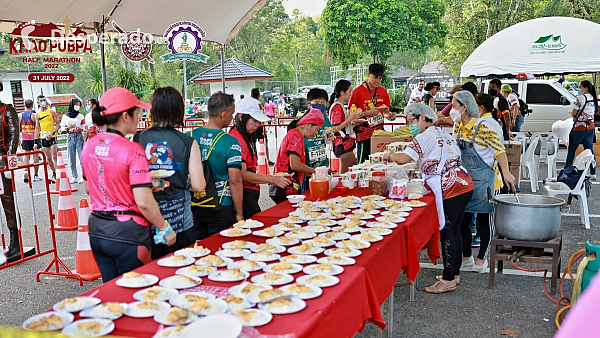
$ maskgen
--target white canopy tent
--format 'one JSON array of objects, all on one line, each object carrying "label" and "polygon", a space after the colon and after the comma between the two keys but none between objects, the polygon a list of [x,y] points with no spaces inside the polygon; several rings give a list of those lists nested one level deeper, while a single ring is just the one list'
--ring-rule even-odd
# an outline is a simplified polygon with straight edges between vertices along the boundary
[{"label": "white canopy tent", "polygon": [[536,75],[542,75],[584,73],[600,72],[600,24],[581,19],[569,17],[545,17],[522,22],[507,28],[494,35],[474,50],[461,67],[461,77],[476,77],[514,75],[521,73],[530,73]]},{"label": "white canopy tent", "polygon": [[[11,32],[19,23],[33,20],[40,24],[52,22],[60,27],[67,17],[75,25],[90,29],[101,31],[103,20],[105,31],[113,31],[110,20],[115,20],[121,28],[128,32],[138,30],[158,36],[162,36],[169,25],[178,21],[191,21],[199,25],[206,33],[205,40],[215,42],[221,46],[221,57],[223,61],[223,46],[231,40],[238,32],[241,27],[252,17],[253,13],[261,8],[266,4],[265,0],[132,0],[0,0],[0,31]],[[223,90],[225,85],[223,76]]]}]

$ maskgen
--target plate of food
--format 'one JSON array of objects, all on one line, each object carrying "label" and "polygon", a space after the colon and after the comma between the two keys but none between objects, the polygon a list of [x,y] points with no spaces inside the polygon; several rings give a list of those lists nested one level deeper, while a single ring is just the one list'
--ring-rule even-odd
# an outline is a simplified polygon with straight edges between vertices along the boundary
[{"label": "plate of food", "polygon": [[284,234],[284,230],[279,230],[274,227],[269,227],[262,230],[254,231],[253,234],[257,236],[270,238],[280,236]]},{"label": "plate of food", "polygon": [[310,226],[315,226],[313,225],[328,227],[337,225],[337,222],[333,220],[329,219],[318,219],[320,220],[316,220],[308,222],[309,227]]},{"label": "plate of food", "polygon": [[376,202],[372,202],[368,201],[370,202],[364,202],[361,209],[357,209],[355,210],[361,211],[372,214],[376,214],[380,212],[379,207]]},{"label": "plate of food", "polygon": [[95,318],[90,319],[83,319],[73,322],[62,329],[61,334],[71,337],[98,337],[107,335],[113,331],[115,327],[115,325],[113,321],[107,319]]},{"label": "plate of food", "polygon": [[162,169],[158,170],[152,170],[150,171],[150,175],[152,179],[159,179],[171,177],[175,172],[175,170],[167,170]]},{"label": "plate of food", "polygon": [[190,247],[178,250],[175,253],[175,255],[187,256],[188,257],[195,258],[199,258],[207,255],[211,253],[210,249],[204,247],[196,243],[195,242],[194,247]]},{"label": "plate of food", "polygon": [[348,219],[368,220],[376,218],[375,217],[373,214],[365,212],[361,212],[363,213],[354,213],[348,217],[350,218]]},{"label": "plate of food", "polygon": [[332,276],[340,274],[344,271],[344,268],[340,266],[328,263],[319,263],[304,267],[303,272],[309,275],[328,275]]},{"label": "plate of food", "polygon": [[258,289],[260,290],[255,290],[249,293],[246,298],[250,302],[258,304],[261,303],[266,303],[274,300],[278,298],[287,296],[288,294],[284,291],[280,289],[274,289],[262,290]]},{"label": "plate of food", "polygon": [[427,205],[428,204],[419,200],[413,199],[414,200],[409,200],[406,204],[411,207],[423,207]]},{"label": "plate of food", "polygon": [[240,269],[225,269],[227,270],[222,270],[211,273],[208,277],[209,280],[221,282],[234,282],[241,281],[249,277],[249,273]]},{"label": "plate of food", "polygon": [[77,296],[79,297],[73,297],[67,298],[53,305],[53,311],[77,312],[89,308],[93,307],[101,303],[100,299],[93,297],[83,297]]},{"label": "plate of food", "polygon": [[323,257],[317,260],[317,263],[325,263],[338,265],[342,266],[346,266],[355,264],[356,262],[353,258],[341,256],[326,256],[328,257]]},{"label": "plate of food", "polygon": [[299,224],[291,222],[279,222],[279,223],[271,227],[273,228],[273,229],[281,231],[286,232],[294,230],[301,228],[301,227]]},{"label": "plate of food", "polygon": [[177,275],[184,275],[194,277],[204,277],[217,270],[215,267],[208,266],[192,265],[190,266],[178,269],[175,273]]},{"label": "plate of food", "polygon": [[390,208],[396,205],[401,204],[401,202],[391,199],[383,199],[385,200],[377,201],[376,204],[381,208]]},{"label": "plate of food", "polygon": [[243,240],[235,240],[233,241],[224,243],[222,246],[223,249],[246,249],[250,250],[258,245],[256,243]]},{"label": "plate of food", "polygon": [[317,247],[323,247],[321,248],[329,247],[335,245],[336,242],[334,240],[330,240],[326,238],[320,237],[316,237],[310,240],[303,241],[303,244],[309,245],[313,245]]},{"label": "plate of food", "polygon": [[286,248],[283,246],[272,245],[267,243],[262,243],[252,250],[254,252],[261,252],[261,251],[273,253],[281,253],[286,251]]},{"label": "plate of food", "polygon": [[362,228],[358,225],[357,225],[349,223],[347,224],[346,224],[336,227],[333,228],[334,231],[338,231],[350,234],[352,233],[356,233],[360,232]]},{"label": "plate of food", "polygon": [[161,280],[159,283],[160,286],[179,290],[180,289],[185,289],[189,288],[194,287],[202,283],[202,279],[194,277],[183,275],[175,275]]},{"label": "plate of food", "polygon": [[410,212],[411,210],[412,212],[412,207],[409,206],[404,204],[397,204],[390,208],[389,207],[389,211]]},{"label": "plate of food", "polygon": [[393,223],[401,223],[406,221],[406,219],[405,218],[393,215],[386,215],[388,216],[377,217],[376,219],[377,221],[381,221]]},{"label": "plate of food", "polygon": [[91,308],[86,309],[80,312],[80,317],[89,317],[106,319],[113,320],[117,319],[123,316],[125,310],[127,306],[127,303],[108,302],[99,304]]},{"label": "plate of food", "polygon": [[324,218],[328,219],[337,220],[343,219],[346,217],[343,212],[339,211],[332,211],[328,213],[326,213]]},{"label": "plate of food", "polygon": [[388,235],[392,233],[392,230],[387,228],[381,227],[369,227],[369,228],[361,230],[361,233],[364,234],[370,234],[375,235],[384,236]]},{"label": "plate of food", "polygon": [[363,202],[372,201],[380,201],[385,199],[385,197],[378,195],[369,195],[367,196],[362,196],[361,199]]},{"label": "plate of food", "polygon": [[281,291],[282,290],[289,295],[303,300],[316,298],[320,296],[323,292],[321,288],[314,286],[294,283],[292,284],[281,287]]},{"label": "plate of food", "polygon": [[188,311],[196,315],[201,316],[209,316],[223,314],[228,311],[228,304],[221,299],[200,299],[187,308]]},{"label": "plate of food", "polygon": [[279,246],[290,246],[295,245],[299,243],[299,239],[290,237],[283,236],[280,236],[272,238],[266,240],[266,243],[269,244]]},{"label": "plate of food", "polygon": [[295,174],[291,173],[279,172],[272,175],[276,176],[287,177],[291,177]]},{"label": "plate of food", "polygon": [[347,248],[335,248],[333,249],[329,249],[325,251],[325,255],[330,256],[337,256],[352,257],[356,257],[360,255],[362,255],[361,254],[360,250]]},{"label": "plate of food", "polygon": [[190,323],[198,319],[198,317],[189,311],[182,308],[176,307],[159,311],[154,317],[153,317],[155,321],[161,324],[169,326],[180,325],[185,325]]},{"label": "plate of food", "polygon": [[382,212],[381,215],[383,216],[387,216],[404,217],[408,217],[409,215],[409,213],[404,211],[400,211],[388,210],[389,211]]},{"label": "plate of food", "polygon": [[269,265],[268,265],[263,269],[265,272],[269,272],[285,274],[292,274],[297,273],[303,270],[303,269],[302,265],[292,263],[283,261],[285,262],[273,263]]},{"label": "plate of food", "polygon": [[231,238],[242,237],[251,234],[251,230],[238,228],[233,228],[229,229],[226,229],[221,231],[220,233],[222,236]]},{"label": "plate of food", "polygon": [[233,260],[229,258],[225,257],[221,257],[214,255],[208,255],[196,261],[195,265],[206,266],[210,266],[218,268],[220,267],[224,267],[228,265],[233,262]]},{"label": "plate of food", "polygon": [[266,266],[266,263],[258,261],[250,260],[244,260],[246,259],[229,264],[226,269],[238,269],[242,271],[248,272],[252,272],[256,271],[261,270]]},{"label": "plate of food", "polygon": [[233,315],[235,315],[241,322],[243,326],[259,327],[267,324],[272,321],[273,315],[267,311],[256,309],[244,309],[242,310],[232,311]]},{"label": "plate of food", "polygon": [[250,253],[250,251],[246,249],[223,249],[216,252],[215,255],[222,257],[235,258],[239,258],[244,256]]},{"label": "plate of food", "polygon": [[189,292],[180,294],[169,301],[172,306],[178,307],[186,309],[188,308],[196,302],[202,300],[208,300],[217,298],[213,295],[205,292]]},{"label": "plate of food", "polygon": [[371,246],[370,242],[361,240],[356,240],[350,239],[348,240],[343,240],[337,243],[336,242],[336,247],[339,248],[347,248],[361,250],[369,248]]},{"label": "plate of food", "polygon": [[220,299],[225,302],[229,310],[229,311],[233,312],[238,310],[247,309],[255,306],[256,304],[252,303],[245,299],[245,297],[240,297],[233,295],[228,295],[221,298]]},{"label": "plate of food", "polygon": [[269,290],[273,289],[272,286],[264,284],[256,284],[249,282],[241,282],[243,283],[233,286],[228,290],[229,294],[237,296],[237,297],[246,298],[249,293],[255,290]]},{"label": "plate of food", "polygon": [[258,252],[252,253],[243,257],[244,259],[248,260],[252,260],[264,262],[268,262],[278,260],[281,256],[278,254],[271,253],[262,251],[263,252]]},{"label": "plate of food", "polygon": [[317,224],[310,224],[307,226],[303,227],[303,229],[310,232],[319,233],[327,232],[331,231],[331,227]]},{"label": "plate of food", "polygon": [[314,263],[317,259],[317,257],[309,255],[302,255],[290,254],[292,255],[285,256],[279,259],[283,262],[287,262],[297,264],[309,264]]},{"label": "plate of food", "polygon": [[300,216],[300,218],[306,221],[311,221],[323,218],[323,217],[325,214],[321,212],[317,211],[311,211],[309,212],[303,212]]},{"label": "plate of food", "polygon": [[299,239],[310,239],[316,237],[317,235],[316,233],[303,229],[305,228],[301,228],[299,229],[293,230],[285,234],[286,237],[289,237]]},{"label": "plate of food", "polygon": [[332,231],[330,232],[321,234],[317,237],[319,237],[334,241],[344,240],[350,238],[351,236],[350,234],[340,231]]},{"label": "plate of food", "polygon": [[222,315],[208,316],[199,319],[186,327],[183,332],[183,337],[221,338],[237,338],[241,336],[242,328],[243,328],[242,323],[237,317],[227,314]]},{"label": "plate of food", "polygon": [[357,227],[365,225],[367,223],[366,221],[350,217],[342,221],[338,221],[338,225],[342,226]]},{"label": "plate of food", "polygon": [[145,301],[140,301],[129,303],[125,310],[124,314],[130,317],[139,318],[144,318],[153,317],[157,313],[162,310],[167,309],[171,307],[168,303],[160,301],[147,300]]},{"label": "plate of food", "polygon": [[294,313],[298,312],[302,310],[306,307],[306,302],[298,298],[294,297],[283,297],[275,299],[271,302],[267,303],[263,303],[258,305],[259,309],[267,311],[273,314],[287,314]]},{"label": "plate of food", "polygon": [[364,233],[359,234],[355,235],[350,238],[352,240],[366,241],[371,243],[374,242],[378,242],[382,240],[384,238],[380,235],[378,235],[364,232]]},{"label": "plate of food", "polygon": [[251,280],[253,283],[273,285],[282,285],[287,284],[294,281],[294,277],[288,274],[276,273],[267,272],[267,273],[262,274],[254,276]]},{"label": "plate of food", "polygon": [[300,277],[296,281],[297,283],[305,285],[314,286],[322,288],[333,286],[339,284],[339,278],[335,276],[325,275],[305,275]]},{"label": "plate of food", "polygon": [[356,196],[345,196],[347,197],[342,197],[335,203],[342,204],[348,202],[357,204],[361,204],[362,203],[362,199]]},{"label": "plate of food", "polygon": [[306,222],[298,216],[290,215],[287,217],[279,220],[279,223],[291,223],[300,224]]},{"label": "plate of food", "polygon": [[39,314],[31,317],[24,321],[22,325],[22,328],[29,331],[37,331],[41,332],[50,331],[62,330],[66,326],[73,322],[74,318],[74,315],[68,312],[60,311],[58,312],[48,312]]},{"label": "plate of food", "polygon": [[314,255],[322,253],[324,250],[324,248],[320,246],[317,246],[312,243],[306,243],[305,241],[305,243],[298,246],[292,247],[288,249],[288,252],[292,254]]},{"label": "plate of food", "polygon": [[264,227],[264,223],[261,222],[256,220],[248,219],[247,220],[243,220],[239,221],[233,225],[234,228],[253,229]]},{"label": "plate of food", "polygon": [[194,263],[195,259],[194,258],[182,255],[173,255],[159,260],[158,259],[157,263],[159,266],[168,267],[182,267],[190,265]]},{"label": "plate of food", "polygon": [[377,227],[389,229],[392,229],[397,228],[398,224],[383,220],[378,220],[375,222],[368,222],[366,226],[370,228]]},{"label": "plate of food", "polygon": [[155,334],[152,338],[174,338],[183,337],[183,333],[186,326],[184,325],[179,325],[175,326],[169,327],[164,327]]}]

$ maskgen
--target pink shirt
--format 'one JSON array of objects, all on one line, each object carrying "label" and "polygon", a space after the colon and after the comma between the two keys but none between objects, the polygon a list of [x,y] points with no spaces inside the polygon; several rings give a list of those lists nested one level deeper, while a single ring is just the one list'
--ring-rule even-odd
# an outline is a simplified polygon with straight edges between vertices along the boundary
[{"label": "pink shirt", "polygon": [[276,107],[276,105],[272,102],[267,102],[264,107],[265,109],[266,115],[271,117],[274,116],[274,111]]},{"label": "pink shirt", "polygon": [[[133,194],[133,188],[140,187],[152,187],[152,182],[149,172],[148,162],[144,150],[140,144],[130,141],[121,135],[109,132],[99,134],[85,144],[82,151],[81,158],[83,177],[88,183],[91,206],[92,211],[133,211],[140,213]],[[143,217],[135,217],[136,222],[142,225],[149,225]],[[127,215],[127,219],[132,217]]]}]

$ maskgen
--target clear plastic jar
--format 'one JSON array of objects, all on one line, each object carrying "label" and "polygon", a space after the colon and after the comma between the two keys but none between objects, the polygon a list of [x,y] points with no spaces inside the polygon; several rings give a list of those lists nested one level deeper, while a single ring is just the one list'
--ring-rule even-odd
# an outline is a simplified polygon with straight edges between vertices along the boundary
[{"label": "clear plastic jar", "polygon": [[372,173],[372,176],[369,182],[369,189],[371,195],[377,195],[387,197],[389,193],[389,181],[385,174],[385,172],[381,171],[376,171]]}]

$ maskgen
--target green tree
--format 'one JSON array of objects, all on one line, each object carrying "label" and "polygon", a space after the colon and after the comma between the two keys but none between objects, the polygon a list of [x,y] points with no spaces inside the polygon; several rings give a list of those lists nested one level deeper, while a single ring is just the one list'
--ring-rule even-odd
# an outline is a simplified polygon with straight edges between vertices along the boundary
[{"label": "green tree", "polygon": [[99,62],[92,61],[87,65],[86,72],[86,78],[87,84],[86,89],[92,94],[97,97],[103,93],[103,88],[101,67]]}]

